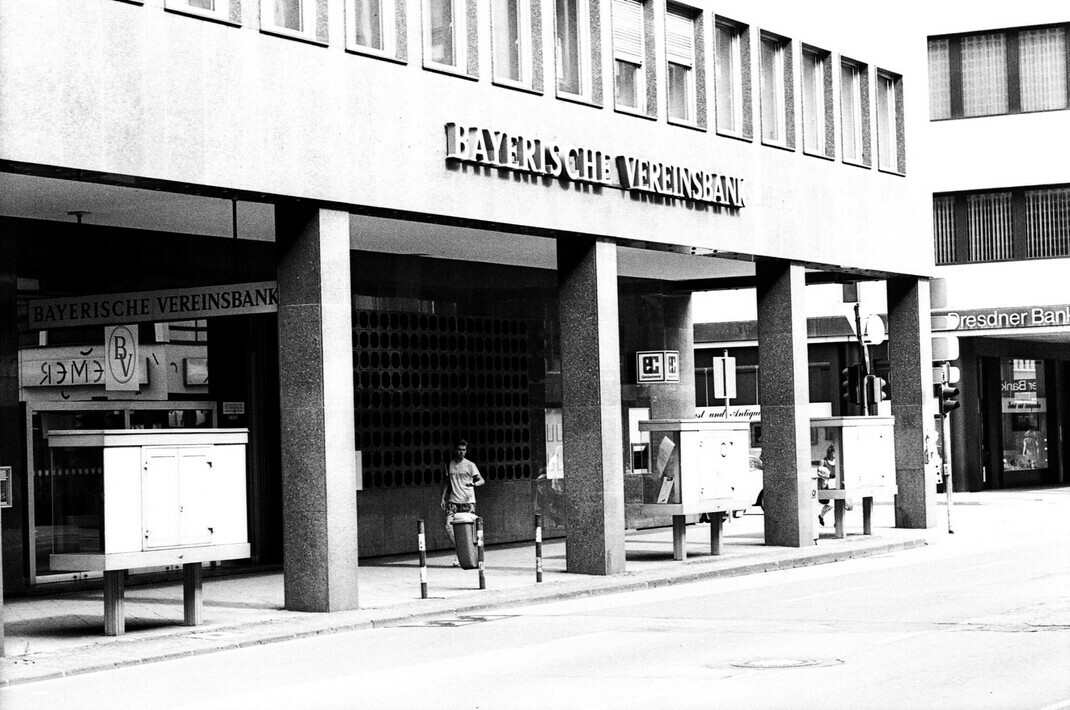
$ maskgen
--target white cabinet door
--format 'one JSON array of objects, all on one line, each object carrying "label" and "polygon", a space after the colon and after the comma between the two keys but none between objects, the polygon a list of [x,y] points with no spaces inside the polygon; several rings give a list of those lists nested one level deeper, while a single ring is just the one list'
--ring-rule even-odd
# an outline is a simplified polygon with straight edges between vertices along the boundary
[{"label": "white cabinet door", "polygon": [[144,538],[144,550],[171,547],[180,545],[180,514],[179,491],[180,481],[178,451],[173,447],[144,447],[142,458],[143,463],[142,480],[142,523]]},{"label": "white cabinet door", "polygon": [[180,489],[180,545],[209,545],[212,541],[212,522],[211,509],[214,499],[212,493],[212,450],[206,447],[196,448],[179,448]]},{"label": "white cabinet door", "polygon": [[210,544],[212,540],[212,505],[211,490],[212,476],[211,447],[143,447],[142,516],[145,550],[185,546]]}]

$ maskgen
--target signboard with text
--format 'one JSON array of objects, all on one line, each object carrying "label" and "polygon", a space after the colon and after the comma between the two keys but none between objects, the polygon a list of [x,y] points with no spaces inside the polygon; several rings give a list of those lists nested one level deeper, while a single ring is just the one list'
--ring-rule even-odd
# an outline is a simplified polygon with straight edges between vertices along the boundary
[{"label": "signboard with text", "polygon": [[1055,305],[1006,307],[949,311],[944,313],[934,314],[933,331],[965,331],[1034,328],[1060,326],[1070,326],[1070,304]]},{"label": "signboard with text", "polygon": [[28,305],[28,328],[41,330],[54,328],[89,325],[188,320],[222,316],[278,312],[278,290],[275,281],[244,284],[212,286],[172,290],[124,293],[53,299],[31,300]]}]

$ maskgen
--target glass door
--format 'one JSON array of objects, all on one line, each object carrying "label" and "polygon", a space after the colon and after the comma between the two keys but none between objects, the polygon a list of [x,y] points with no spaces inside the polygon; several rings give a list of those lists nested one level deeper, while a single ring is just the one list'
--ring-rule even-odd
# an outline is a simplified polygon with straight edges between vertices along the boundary
[{"label": "glass door", "polygon": [[1044,361],[1027,359],[1001,359],[1001,398],[1002,458],[1005,486],[1017,486],[1041,483],[1045,479],[1049,465],[1048,404]]}]

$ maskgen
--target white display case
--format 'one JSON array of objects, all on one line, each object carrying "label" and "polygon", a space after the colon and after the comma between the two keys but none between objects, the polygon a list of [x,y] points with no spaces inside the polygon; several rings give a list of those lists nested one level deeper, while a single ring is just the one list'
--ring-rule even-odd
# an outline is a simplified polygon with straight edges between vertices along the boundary
[{"label": "white display case", "polygon": [[816,470],[832,446],[836,455],[835,478],[830,480],[829,489],[845,490],[852,496],[861,497],[875,493],[895,492],[894,416],[859,416],[855,417],[824,417],[811,419],[811,462]]},{"label": "white display case", "polygon": [[750,465],[750,431],[748,421],[716,421],[695,419],[679,420],[646,420],[639,423],[640,431],[649,433],[650,441],[649,470],[644,476],[641,512],[645,515],[672,516],[674,533],[674,559],[686,559],[685,541],[686,515],[711,514],[711,549],[714,555],[721,553],[721,533],[724,514],[745,509],[754,504],[762,487],[762,471]]},{"label": "white display case", "polygon": [[704,420],[653,420],[640,422],[640,430],[650,434],[650,460],[643,491],[642,513],[653,515],[685,515],[744,509],[754,504],[761,487],[761,471],[752,471],[749,462],[750,433],[748,422],[728,422]]},{"label": "white display case", "polygon": [[52,570],[104,572],[104,625],[107,636],[124,634],[123,598],[124,574],[129,569],[175,565],[183,565],[185,624],[194,626],[202,622],[201,569],[204,562],[249,558],[245,450],[248,439],[247,429],[136,429],[128,430],[65,430],[48,432],[50,455],[84,463],[78,474],[95,477],[102,510],[85,550],[50,554]]},{"label": "white display case", "polygon": [[[894,437],[894,416],[858,416],[854,417],[819,417],[811,419],[811,463],[815,477],[820,481],[816,494],[819,502],[833,504],[835,521],[835,538],[845,537],[844,522],[845,511],[853,506],[854,501],[862,501],[863,534],[872,534],[872,501],[875,496],[894,496],[897,491]],[[834,466],[823,465],[831,450],[835,453]],[[818,472],[823,468],[835,474],[832,478],[824,479]],[[826,487],[820,484],[824,480]]]},{"label": "white display case", "polygon": [[170,429],[162,430],[77,430],[49,432],[49,450],[85,449],[84,456],[102,461],[89,475],[102,475],[100,486],[103,508],[101,552],[56,553],[50,556],[53,570],[84,571],[134,568],[242,558],[250,556],[247,525],[245,449],[249,433],[244,429]]}]

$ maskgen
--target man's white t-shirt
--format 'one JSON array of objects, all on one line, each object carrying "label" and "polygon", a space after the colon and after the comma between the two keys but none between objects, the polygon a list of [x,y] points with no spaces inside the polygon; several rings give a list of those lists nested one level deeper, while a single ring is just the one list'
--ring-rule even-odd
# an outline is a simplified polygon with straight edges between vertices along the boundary
[{"label": "man's white t-shirt", "polygon": [[452,458],[448,465],[450,488],[449,502],[464,504],[475,503],[475,497],[473,481],[475,475],[479,474],[478,468],[474,463],[467,459],[458,462]]}]

